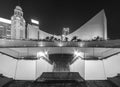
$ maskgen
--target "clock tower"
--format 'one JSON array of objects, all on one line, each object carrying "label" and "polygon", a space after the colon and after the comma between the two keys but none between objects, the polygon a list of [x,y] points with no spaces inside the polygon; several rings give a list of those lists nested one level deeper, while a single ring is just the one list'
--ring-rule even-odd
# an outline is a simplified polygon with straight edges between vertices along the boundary
[{"label": "clock tower", "polygon": [[11,18],[11,39],[25,39],[25,21],[23,17],[23,12],[21,7],[20,6],[16,6],[16,8],[14,10],[14,14]]}]

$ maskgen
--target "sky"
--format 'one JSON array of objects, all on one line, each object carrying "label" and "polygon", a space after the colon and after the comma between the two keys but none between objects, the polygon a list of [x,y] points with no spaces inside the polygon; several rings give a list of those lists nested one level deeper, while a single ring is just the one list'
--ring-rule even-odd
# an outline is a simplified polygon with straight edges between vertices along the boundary
[{"label": "sky", "polygon": [[107,22],[108,38],[113,39],[120,39],[120,11],[119,7],[120,7],[119,3],[114,1],[98,1],[94,1],[88,0],[90,1],[77,0],[79,1],[73,0],[0,0],[0,17],[10,19],[13,14],[15,6],[20,5],[22,8],[24,13],[24,17],[26,21],[26,23],[31,23],[30,20],[33,19],[37,20],[41,23],[39,25],[40,29],[46,32],[59,35],[60,34],[62,33],[62,29],[65,27],[69,27],[70,29],[70,33],[76,30],[84,24],[94,16],[100,11],[104,8],[107,19]]}]

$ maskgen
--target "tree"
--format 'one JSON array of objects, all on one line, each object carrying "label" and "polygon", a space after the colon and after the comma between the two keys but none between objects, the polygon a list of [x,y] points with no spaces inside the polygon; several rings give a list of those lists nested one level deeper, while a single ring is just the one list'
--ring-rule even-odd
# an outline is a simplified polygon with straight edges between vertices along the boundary
[{"label": "tree", "polygon": [[48,40],[50,39],[48,35],[45,39]]},{"label": "tree", "polygon": [[77,40],[77,36],[73,36],[72,40],[70,41],[76,41]]}]

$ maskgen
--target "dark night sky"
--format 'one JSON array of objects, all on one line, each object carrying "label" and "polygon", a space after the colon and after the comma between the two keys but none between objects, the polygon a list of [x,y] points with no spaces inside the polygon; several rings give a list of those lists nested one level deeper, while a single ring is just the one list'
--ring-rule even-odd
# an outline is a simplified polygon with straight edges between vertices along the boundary
[{"label": "dark night sky", "polygon": [[32,18],[40,21],[40,29],[49,33],[56,34],[61,34],[62,28],[65,27],[69,27],[71,32],[75,31],[77,29],[85,23],[100,11],[103,9],[104,9],[106,14],[108,25],[107,23],[108,29],[108,37],[111,39],[120,39],[120,10],[119,8],[120,6],[118,2],[110,1],[112,2],[92,1],[91,0],[88,2],[89,1],[84,2],[79,0],[78,1],[74,0],[0,0],[0,17],[3,17],[9,19],[13,15],[13,11],[16,5],[20,5],[22,8],[24,13],[24,17],[27,23],[30,23],[30,19]]}]

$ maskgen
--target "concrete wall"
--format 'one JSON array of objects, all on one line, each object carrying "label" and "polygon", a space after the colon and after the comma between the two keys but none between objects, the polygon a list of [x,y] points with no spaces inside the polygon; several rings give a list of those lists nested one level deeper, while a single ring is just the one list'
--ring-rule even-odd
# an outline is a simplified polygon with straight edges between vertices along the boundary
[{"label": "concrete wall", "polygon": [[104,60],[104,63],[106,75],[107,77],[111,77],[116,76],[119,72],[120,74],[120,54],[119,54],[117,55],[116,55]]},{"label": "concrete wall", "polygon": [[52,72],[53,68],[54,67],[47,62],[41,58],[41,59],[36,61],[36,67],[37,65],[36,70],[36,78],[40,76],[43,72]]},{"label": "concrete wall", "polygon": [[[18,60],[18,61],[12,58],[2,54],[0,54],[0,74],[4,74],[3,75],[8,77],[13,78],[20,80],[33,80],[40,76],[42,73],[43,72],[52,72],[53,68],[53,66],[48,63],[44,60],[43,59],[37,60]],[[79,72],[81,76],[87,80],[102,80],[108,78],[106,77],[111,77],[116,76],[119,72],[120,74],[120,54],[116,55],[115,55],[107,59],[101,60],[83,60],[79,59],[70,66],[70,71],[73,72]]]},{"label": "concrete wall", "polygon": [[42,59],[38,60],[17,60],[5,55],[1,54],[0,55],[0,74],[3,74],[5,76],[16,79],[17,80],[34,80],[42,74],[42,72],[52,72],[53,68],[53,66],[49,64],[49,63]]},{"label": "concrete wall", "polygon": [[79,72],[82,77],[87,80],[103,80],[108,78],[106,77],[111,77],[116,76],[119,72],[120,74],[120,54],[113,56],[107,59],[101,60],[84,60],[86,61],[80,60],[80,59],[73,63],[70,67],[70,71],[73,72]]},{"label": "concrete wall", "polygon": [[14,77],[15,73],[16,64],[16,60],[11,58],[8,56],[7,56],[0,54],[0,73],[4,75],[5,76],[12,78]]},{"label": "concrete wall", "polygon": [[70,64],[70,72],[79,72],[80,75],[84,78],[85,78],[85,61],[80,59],[79,57],[79,59],[75,61],[71,66]]},{"label": "concrete wall", "polygon": [[35,71],[36,67],[35,69],[36,65],[35,67],[35,61],[27,60],[18,60],[17,66],[16,70],[15,79],[20,80],[27,80],[25,79],[30,80],[35,80],[35,73],[36,75]]},{"label": "concrete wall", "polygon": [[95,61],[97,60],[87,60],[89,61],[85,61],[85,79],[88,80],[101,80],[106,79],[106,76],[104,70],[103,62],[100,60]]},{"label": "concrete wall", "polygon": [[102,11],[101,11],[96,15],[92,18],[86,23],[81,27],[74,32],[68,35],[67,36],[70,41],[73,37],[74,36],[76,36],[80,39],[85,40],[89,40],[93,39],[93,38],[98,36],[103,38],[106,39],[107,37],[107,28],[106,23],[107,25],[105,14],[103,9]]},{"label": "concrete wall", "polygon": [[117,75],[119,72],[120,74],[120,54],[116,55],[115,55],[106,59],[97,61],[90,60],[86,60],[85,63],[85,79],[88,80],[100,80],[107,79],[107,77],[113,77]]}]

